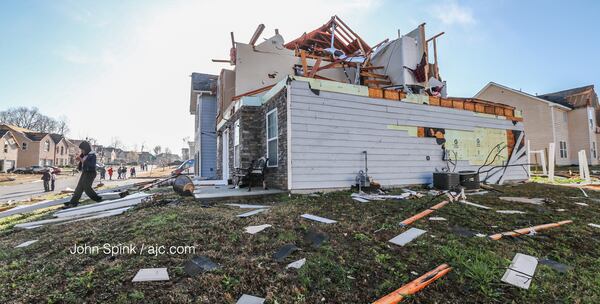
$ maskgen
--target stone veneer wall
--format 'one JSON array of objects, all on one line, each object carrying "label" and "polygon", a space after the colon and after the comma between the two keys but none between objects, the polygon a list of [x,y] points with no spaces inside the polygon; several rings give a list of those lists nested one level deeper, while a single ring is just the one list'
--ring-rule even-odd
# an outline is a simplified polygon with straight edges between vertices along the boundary
[{"label": "stone veneer wall", "polygon": [[[239,109],[218,131],[221,137],[224,130],[229,129],[229,165],[231,173],[235,172],[233,156],[234,156],[233,146],[234,140],[234,124],[239,118],[240,122],[241,168],[247,168],[252,161],[266,155],[266,113],[277,107],[278,125],[278,167],[267,167],[265,177],[268,187],[283,189],[287,189],[287,89],[283,89],[261,106],[245,106]],[[217,175],[222,178],[222,144],[220,141],[217,150]]]}]

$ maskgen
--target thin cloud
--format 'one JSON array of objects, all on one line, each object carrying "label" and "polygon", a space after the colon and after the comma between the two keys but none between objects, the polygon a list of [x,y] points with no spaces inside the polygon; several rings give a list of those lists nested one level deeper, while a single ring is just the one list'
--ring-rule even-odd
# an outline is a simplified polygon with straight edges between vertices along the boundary
[{"label": "thin cloud", "polygon": [[476,23],[476,21],[473,15],[472,9],[468,7],[459,5],[459,4],[453,1],[448,1],[448,2],[436,4],[437,5],[432,6],[432,13],[434,17],[440,21],[445,25],[456,25],[467,26]]}]

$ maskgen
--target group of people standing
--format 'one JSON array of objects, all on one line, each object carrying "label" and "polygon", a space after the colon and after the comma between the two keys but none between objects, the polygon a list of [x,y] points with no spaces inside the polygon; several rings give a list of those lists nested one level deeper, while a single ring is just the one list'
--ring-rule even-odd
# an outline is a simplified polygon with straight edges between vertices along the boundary
[{"label": "group of people standing", "polygon": [[[132,178],[136,177],[136,168],[132,166],[129,170],[126,166],[122,165],[118,167],[116,171],[117,175],[117,179],[127,179],[127,174],[129,174],[129,177]],[[115,171],[112,167],[110,167],[105,171],[107,172],[109,176],[109,180],[112,180],[112,177]],[[145,164],[141,164],[143,165],[140,165],[140,168],[144,168]],[[101,180],[105,177],[101,176]]]},{"label": "group of people standing", "polygon": [[43,171],[42,179],[44,187],[44,192],[48,192],[53,191],[55,190],[55,186],[56,174],[55,170],[51,168],[47,169]]}]

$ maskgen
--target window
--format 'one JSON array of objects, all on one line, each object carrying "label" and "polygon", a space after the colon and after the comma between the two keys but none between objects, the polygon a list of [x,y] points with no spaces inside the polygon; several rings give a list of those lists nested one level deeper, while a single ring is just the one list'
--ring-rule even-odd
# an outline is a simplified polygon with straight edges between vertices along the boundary
[{"label": "window", "polygon": [[266,124],[267,146],[267,155],[268,159],[267,166],[274,167],[278,166],[278,130],[277,109],[274,109],[267,113],[266,118]]},{"label": "window", "polygon": [[592,146],[591,153],[592,157],[595,159],[597,158],[596,147],[596,142],[592,142]]},{"label": "window", "polygon": [[8,153],[8,142],[5,141],[4,143],[4,147],[3,149],[4,153]]},{"label": "window", "polygon": [[64,146],[61,146],[60,149],[60,154],[63,155],[64,155]]},{"label": "window", "polygon": [[26,150],[27,148],[27,144],[28,143],[24,142],[22,144],[22,150]]},{"label": "window", "polygon": [[559,144],[559,148],[560,158],[567,158],[567,147],[566,142],[562,141],[560,141]]},{"label": "window", "polygon": [[239,118],[234,124],[234,168],[240,168],[241,166],[241,160],[240,155],[241,151],[240,142],[240,123]]},{"label": "window", "polygon": [[594,129],[595,124],[594,123],[594,113],[593,108],[589,107],[588,110],[588,116],[590,125],[590,129]]},{"label": "window", "polygon": [[49,152],[50,150],[50,143],[47,139],[44,143],[44,151]]}]

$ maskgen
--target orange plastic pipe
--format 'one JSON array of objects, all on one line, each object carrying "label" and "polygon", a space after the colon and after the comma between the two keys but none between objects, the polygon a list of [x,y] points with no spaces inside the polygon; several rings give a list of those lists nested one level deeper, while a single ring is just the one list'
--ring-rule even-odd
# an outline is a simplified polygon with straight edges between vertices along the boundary
[{"label": "orange plastic pipe", "polygon": [[405,226],[409,225],[418,220],[426,216],[448,204],[448,201],[442,201],[442,202],[435,205],[430,208],[415,215],[407,219],[406,219],[400,223],[401,226]]},{"label": "orange plastic pipe", "polygon": [[560,222],[540,225],[532,227],[519,229],[515,230],[492,235],[488,237],[493,240],[498,240],[502,238],[504,236],[519,236],[524,235],[530,233],[533,229],[533,231],[537,231],[544,230],[552,228],[571,223],[574,222],[571,220],[566,220]]},{"label": "orange plastic pipe", "polygon": [[416,293],[435,281],[439,278],[447,274],[452,268],[445,264],[443,264],[426,273],[418,278],[407,284],[399,288],[393,292],[373,302],[373,304],[395,304],[400,302],[404,299],[406,295],[411,295]]}]

